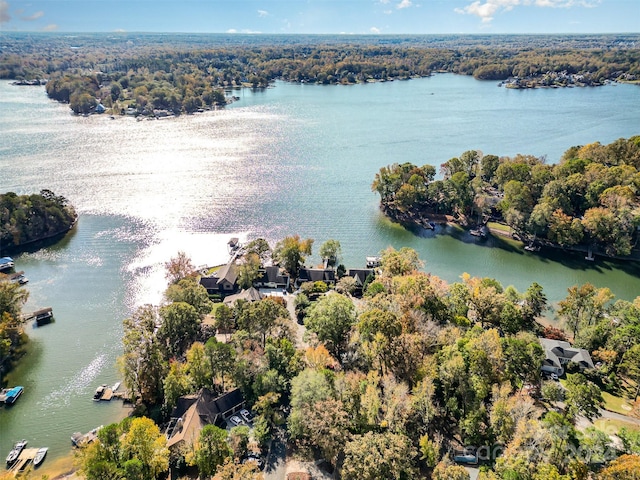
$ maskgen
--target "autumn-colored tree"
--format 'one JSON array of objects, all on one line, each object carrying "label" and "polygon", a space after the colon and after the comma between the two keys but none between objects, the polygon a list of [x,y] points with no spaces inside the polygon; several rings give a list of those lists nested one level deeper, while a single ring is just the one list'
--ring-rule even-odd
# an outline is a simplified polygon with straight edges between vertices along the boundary
[{"label": "autumn-colored tree", "polygon": [[638,472],[640,472],[640,455],[623,455],[612,462],[597,475],[597,480],[638,480],[639,476]]},{"label": "autumn-colored tree", "polygon": [[296,277],[300,266],[304,264],[305,259],[307,255],[311,255],[312,251],[313,239],[301,239],[299,235],[286,237],[277,243],[273,251],[273,258],[283,266],[285,270],[294,277]]},{"label": "autumn-colored tree", "polygon": [[172,257],[168,262],[165,262],[165,269],[166,271],[165,276],[171,285],[172,284],[176,283],[180,280],[194,274],[195,269],[190,258],[184,251],[179,251],[176,257]]},{"label": "autumn-colored tree", "polygon": [[342,469],[342,478],[346,480],[377,480],[381,479],[398,480],[405,478],[413,478],[416,473],[415,463],[417,452],[407,437],[401,434],[369,432],[358,436],[346,444]]}]

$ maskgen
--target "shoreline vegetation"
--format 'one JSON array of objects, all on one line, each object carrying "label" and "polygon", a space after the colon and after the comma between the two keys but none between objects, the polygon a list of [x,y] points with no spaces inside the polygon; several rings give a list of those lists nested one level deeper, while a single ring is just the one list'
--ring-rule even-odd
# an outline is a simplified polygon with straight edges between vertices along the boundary
[{"label": "shoreline vegetation", "polygon": [[51,190],[43,189],[39,194],[23,195],[18,195],[13,192],[8,192],[0,195],[0,254],[9,253],[19,253],[40,242],[56,238],[65,234],[73,228],[77,221],[77,214],[73,206],[69,204],[65,197],[56,195]]},{"label": "shoreline vegetation", "polygon": [[[403,472],[405,478],[467,478],[461,465],[483,466],[482,480],[507,480],[517,471],[522,478],[610,479],[609,472],[632,471],[638,467],[637,445],[640,422],[630,416],[616,425],[607,425],[604,409],[616,404],[629,405],[628,415],[639,415],[637,357],[640,337],[629,335],[639,327],[640,297],[633,302],[615,300],[609,289],[586,285],[571,288],[555,310],[566,331],[542,323],[545,311],[551,310],[541,286],[534,282],[524,293],[491,279],[463,275],[460,282],[449,284],[421,269],[425,266],[413,249],[382,250],[378,265],[359,289],[340,261],[342,250],[338,240],[328,240],[320,247],[323,269],[335,272],[334,280],[305,282],[288,294],[213,304],[196,269],[183,251],[164,265],[169,282],[163,307],[143,306],[124,322],[124,352],[119,361],[125,386],[136,404],[131,417],[100,429],[95,442],[77,449],[77,474],[88,480],[99,480],[103,471],[129,472],[133,453],[144,446],[154,454],[137,459],[136,468],[158,479],[169,469],[173,478],[235,478],[231,474],[253,480],[265,478],[248,458],[270,457],[272,438],[286,438],[284,462],[294,457],[321,464],[335,479],[388,478],[388,472]],[[248,415],[189,430],[193,440],[182,445],[168,440],[158,427],[171,424],[172,410],[186,399],[202,398],[205,391],[221,395],[239,388]],[[272,249],[264,239],[255,239],[239,249],[231,261],[238,269],[238,279],[246,288],[261,277],[265,265],[280,265],[279,273],[297,279],[314,242],[295,236],[283,239]],[[548,374],[549,359],[544,340],[565,341],[569,338],[592,359],[569,361],[557,376]],[[385,458],[369,463],[365,458],[385,450]],[[607,430],[601,431],[592,426],[600,415]],[[527,442],[533,437],[541,439],[534,447]],[[620,463],[631,459],[632,463],[620,470]],[[610,436],[621,440],[613,445]]]},{"label": "shoreline vegetation", "polygon": [[84,34],[74,35],[5,33],[3,37],[3,52],[0,56],[0,78],[12,80],[19,85],[45,85],[49,98],[68,104],[75,114],[103,113],[154,117],[158,118],[219,108],[238,98],[229,94],[236,88],[266,88],[276,80],[331,85],[390,81],[426,77],[438,72],[472,75],[479,80],[497,80],[507,88],[598,86],[615,82],[639,83],[640,79],[640,34],[592,35],[450,35],[390,36],[270,35]]},{"label": "shoreline vegetation", "polygon": [[597,255],[620,260],[640,260],[640,251],[638,247],[640,220],[640,135],[626,139],[619,139],[608,145],[596,143],[568,148],[558,164],[551,165],[543,158],[520,154],[514,157],[500,157],[471,150],[442,164],[439,169],[443,180],[436,180],[436,168],[430,165],[419,167],[410,163],[388,165],[380,169],[372,184],[372,190],[379,193],[381,211],[390,219],[407,227],[434,229],[437,223],[455,223],[469,230],[470,234],[482,239],[490,232],[523,242],[525,250],[535,252],[544,247],[585,253],[588,261]]},{"label": "shoreline vegetation", "polygon": [[[0,254],[21,252],[38,245],[43,245],[49,241],[54,241],[72,229],[77,220],[77,214],[65,197],[55,195],[51,190],[43,190],[38,194],[20,195],[10,192],[0,195]],[[0,273],[0,385],[3,385],[4,376],[25,353],[25,347],[29,339],[23,329],[24,321],[21,308],[27,301],[29,293],[20,282],[12,281],[6,273],[13,271],[13,267]]]}]

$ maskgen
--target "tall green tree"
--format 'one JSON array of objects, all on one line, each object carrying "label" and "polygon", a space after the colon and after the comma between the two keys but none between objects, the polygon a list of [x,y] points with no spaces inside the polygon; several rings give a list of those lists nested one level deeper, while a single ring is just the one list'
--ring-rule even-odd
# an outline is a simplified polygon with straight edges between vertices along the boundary
[{"label": "tall green tree", "polygon": [[201,321],[200,316],[194,307],[184,302],[175,302],[160,308],[160,313],[161,323],[157,332],[157,336],[168,358],[174,357],[178,358],[182,356],[186,350],[195,340],[199,334]]},{"label": "tall green tree", "polygon": [[339,360],[346,347],[348,336],[352,326],[355,324],[356,316],[355,307],[352,301],[348,298],[338,294],[334,294],[324,296],[309,308],[304,322],[308,330],[316,334],[318,340],[324,344],[332,355]]},{"label": "tall green tree", "polygon": [[224,464],[227,459],[232,456],[233,453],[227,441],[227,431],[213,425],[207,425],[201,430],[196,447],[194,457],[194,464],[197,465],[201,477],[206,478],[215,474],[218,467]]},{"label": "tall green tree", "polygon": [[342,252],[339,240],[329,239],[322,244],[319,251],[321,258],[327,261],[328,266],[332,267],[336,265],[340,256]]},{"label": "tall green tree", "polygon": [[277,243],[273,251],[273,258],[282,265],[289,274],[296,277],[301,266],[303,265],[307,255],[311,255],[312,251],[313,239],[301,239],[299,235],[295,235],[286,237]]}]

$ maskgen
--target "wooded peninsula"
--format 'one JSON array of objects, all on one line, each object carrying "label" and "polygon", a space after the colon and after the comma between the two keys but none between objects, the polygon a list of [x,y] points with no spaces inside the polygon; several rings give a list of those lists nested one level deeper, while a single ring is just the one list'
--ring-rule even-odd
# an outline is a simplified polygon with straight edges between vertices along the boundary
[{"label": "wooded peninsula", "polygon": [[7,33],[2,35],[3,49],[0,55],[0,78],[14,80],[20,84],[46,83],[48,96],[58,101],[68,103],[75,113],[93,113],[98,105],[113,114],[126,113],[152,115],[155,109],[173,113],[190,113],[227,104],[224,90],[240,87],[264,88],[276,80],[325,84],[346,84],[407,79],[428,76],[435,72],[448,72],[473,76],[480,80],[502,80],[510,88],[597,86],[612,81],[637,82],[640,78],[640,36],[636,34],[599,35],[448,35],[444,36],[324,35],[238,35],[82,34],[78,35]]},{"label": "wooded peninsula", "polygon": [[392,219],[408,226],[425,226],[433,216],[449,215],[465,226],[482,227],[491,221],[507,225],[516,237],[532,248],[547,246],[578,249],[609,256],[628,258],[637,244],[640,221],[640,198],[637,191],[640,186],[640,135],[626,139],[619,139],[605,146],[598,142],[569,148],[557,165],[546,164],[546,159],[529,155],[517,155],[513,157],[500,157],[471,150],[440,165],[441,180],[435,180],[436,168],[430,165],[418,167],[410,163],[396,164],[381,168],[372,185],[372,189],[380,194],[382,211]]}]

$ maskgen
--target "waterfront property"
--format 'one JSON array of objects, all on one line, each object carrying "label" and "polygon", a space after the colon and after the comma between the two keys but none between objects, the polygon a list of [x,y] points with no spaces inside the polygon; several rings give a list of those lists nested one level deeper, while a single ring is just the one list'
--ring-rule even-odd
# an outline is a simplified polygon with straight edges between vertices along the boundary
[{"label": "waterfront property", "polygon": [[226,418],[241,410],[245,407],[245,401],[239,389],[235,389],[217,397],[207,388],[203,388],[197,394],[180,397],[171,415],[171,420],[165,432],[168,441],[166,446],[173,450],[177,449],[184,445],[190,445],[196,441],[203,427],[210,424],[225,428]]},{"label": "waterfront property", "polygon": [[227,295],[235,293],[238,289],[237,279],[238,277],[238,267],[234,260],[232,260],[212,275],[207,277],[201,277],[200,284],[206,288],[208,295]]},{"label": "waterfront property", "polygon": [[334,269],[330,268],[301,268],[299,271],[298,277],[296,281],[297,286],[299,286],[303,283],[308,282],[314,282],[321,281],[325,283],[329,286],[334,285],[336,280],[336,274]]},{"label": "waterfront property", "polygon": [[538,338],[545,351],[545,359],[541,368],[542,371],[560,376],[564,374],[565,367],[570,361],[575,363],[582,369],[595,367],[588,351],[584,349],[572,347],[568,342],[543,338]]}]

